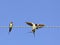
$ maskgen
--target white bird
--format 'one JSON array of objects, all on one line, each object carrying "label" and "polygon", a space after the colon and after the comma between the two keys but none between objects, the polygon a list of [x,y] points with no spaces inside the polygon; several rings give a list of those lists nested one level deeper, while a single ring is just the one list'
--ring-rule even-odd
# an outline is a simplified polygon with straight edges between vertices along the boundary
[{"label": "white bird", "polygon": [[32,31],[35,37],[35,33],[36,29],[41,28],[45,25],[43,24],[35,24],[31,22],[26,22],[26,24],[30,25],[32,27]]},{"label": "white bird", "polygon": [[13,23],[14,22],[10,22],[9,27],[9,32],[11,32],[12,31]]}]

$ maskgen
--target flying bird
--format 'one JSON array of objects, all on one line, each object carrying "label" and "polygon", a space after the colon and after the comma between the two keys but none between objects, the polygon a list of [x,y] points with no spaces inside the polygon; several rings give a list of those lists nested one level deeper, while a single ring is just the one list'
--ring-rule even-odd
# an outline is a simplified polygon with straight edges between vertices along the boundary
[{"label": "flying bird", "polygon": [[9,27],[9,32],[11,32],[12,31],[13,23],[14,22],[10,22]]},{"label": "flying bird", "polygon": [[25,23],[32,27],[32,32],[34,35],[35,37],[35,33],[36,29],[42,28],[44,25],[45,24],[35,24],[31,22],[27,22]]}]

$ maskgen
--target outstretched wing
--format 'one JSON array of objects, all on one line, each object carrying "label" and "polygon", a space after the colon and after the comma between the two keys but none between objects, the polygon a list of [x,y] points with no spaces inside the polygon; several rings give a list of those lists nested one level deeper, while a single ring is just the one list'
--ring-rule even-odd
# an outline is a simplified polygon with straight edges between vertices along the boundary
[{"label": "outstretched wing", "polygon": [[31,22],[27,22],[25,23],[31,26],[33,26],[33,23]]},{"label": "outstretched wing", "polygon": [[39,28],[41,28],[46,25],[42,24],[38,24]]}]

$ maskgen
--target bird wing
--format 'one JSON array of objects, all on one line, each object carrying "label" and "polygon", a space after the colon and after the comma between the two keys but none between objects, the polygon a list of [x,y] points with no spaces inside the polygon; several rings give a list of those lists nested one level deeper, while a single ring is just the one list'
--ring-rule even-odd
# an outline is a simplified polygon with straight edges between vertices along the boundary
[{"label": "bird wing", "polygon": [[44,25],[45,24],[38,24],[39,28],[42,28]]},{"label": "bird wing", "polygon": [[33,23],[31,22],[27,22],[25,23],[31,26],[33,26]]}]

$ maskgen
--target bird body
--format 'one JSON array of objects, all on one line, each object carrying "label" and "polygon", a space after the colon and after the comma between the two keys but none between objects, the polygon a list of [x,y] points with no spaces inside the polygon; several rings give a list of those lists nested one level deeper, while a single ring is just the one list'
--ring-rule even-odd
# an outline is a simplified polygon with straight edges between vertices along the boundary
[{"label": "bird body", "polygon": [[10,22],[9,27],[9,32],[11,32],[12,31],[13,23],[14,22]]},{"label": "bird body", "polygon": [[30,25],[32,27],[32,31],[35,37],[35,33],[36,29],[41,28],[45,25],[43,24],[35,24],[31,22],[26,22],[26,24]]},{"label": "bird body", "polygon": [[32,29],[36,29],[35,23],[34,25],[33,23]]},{"label": "bird body", "polygon": [[27,22],[25,23],[29,25],[33,28],[31,29],[36,29],[41,28],[45,25],[43,24],[35,24],[31,22]]}]

